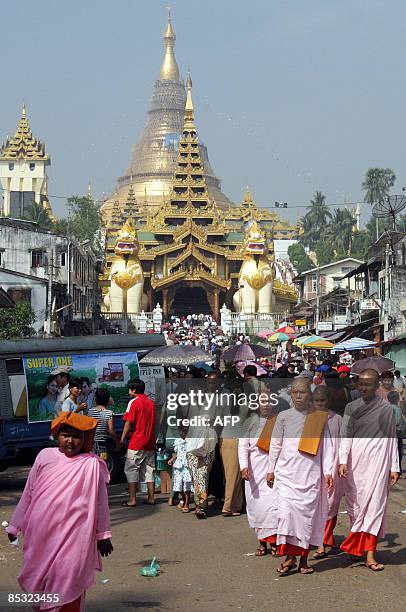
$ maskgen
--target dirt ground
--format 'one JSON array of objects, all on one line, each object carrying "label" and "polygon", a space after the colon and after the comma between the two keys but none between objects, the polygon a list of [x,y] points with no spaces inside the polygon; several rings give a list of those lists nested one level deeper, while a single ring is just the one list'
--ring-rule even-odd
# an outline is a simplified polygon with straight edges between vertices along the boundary
[{"label": "dirt ground", "polygon": [[[113,555],[103,561],[103,572],[97,574],[95,586],[88,591],[86,610],[90,612],[114,612],[133,610],[234,610],[280,612],[303,608],[306,612],[368,610],[404,611],[406,606],[406,514],[400,512],[406,509],[406,480],[402,480],[391,492],[387,536],[379,545],[379,559],[386,564],[385,572],[373,573],[361,563],[352,564],[347,556],[342,554],[314,562],[315,574],[306,576],[295,573],[279,579],[276,569],[279,562],[270,556],[259,558],[252,555],[256,547],[255,535],[248,527],[246,515],[226,519],[213,510],[206,521],[199,521],[191,514],[183,514],[176,508],[169,508],[166,497],[157,495],[157,504],[153,507],[140,504],[136,509],[122,508],[121,504],[125,497],[125,485],[114,485],[109,488],[114,550]],[[20,496],[27,473],[27,468],[17,467],[0,474],[0,522],[8,520]],[[22,559],[21,549],[16,549],[9,544],[3,531],[0,535],[0,591],[5,592],[20,592],[16,579]],[[157,578],[140,577],[138,569],[151,561],[153,555],[157,558],[163,570]],[[337,540],[341,542],[348,529],[348,516],[340,513],[336,530]],[[1,609],[27,610],[21,607],[6,608]]]}]

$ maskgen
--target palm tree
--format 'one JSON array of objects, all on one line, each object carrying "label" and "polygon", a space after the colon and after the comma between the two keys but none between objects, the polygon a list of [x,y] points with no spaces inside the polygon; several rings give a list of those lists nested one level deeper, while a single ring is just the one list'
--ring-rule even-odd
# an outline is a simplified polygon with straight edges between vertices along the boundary
[{"label": "palm tree", "polygon": [[351,251],[351,247],[355,222],[354,218],[351,212],[348,208],[336,208],[333,214],[331,224],[331,236],[336,252],[343,253],[341,254],[349,255]]},{"label": "palm tree", "polygon": [[304,231],[300,238],[300,241],[304,246],[314,250],[322,237],[324,236],[328,220],[331,220],[331,214],[326,202],[326,196],[321,192],[317,190],[306,211],[305,215],[301,218],[300,223]]},{"label": "palm tree", "polygon": [[27,208],[25,218],[32,221],[36,223],[41,227],[45,229],[51,229],[53,225],[52,221],[44,207],[40,204],[33,200]]},{"label": "palm tree", "polygon": [[371,168],[366,172],[362,187],[365,192],[364,201],[372,205],[376,203],[381,202],[386,199],[389,195],[390,188],[395,184],[396,176],[392,169],[388,168]]},{"label": "palm tree", "polygon": [[326,197],[321,191],[317,191],[313,197],[314,198],[310,201],[310,205],[306,210],[306,217],[308,214],[313,225],[320,229],[324,227],[329,219],[331,221],[331,213],[326,202]]}]

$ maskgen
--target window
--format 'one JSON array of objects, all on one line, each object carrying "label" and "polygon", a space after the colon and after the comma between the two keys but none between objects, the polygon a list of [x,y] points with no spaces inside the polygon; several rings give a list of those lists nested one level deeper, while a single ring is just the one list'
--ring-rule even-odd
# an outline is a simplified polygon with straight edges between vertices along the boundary
[{"label": "window", "polygon": [[0,267],[3,267],[4,265],[4,249],[0,249]]},{"label": "window", "polygon": [[31,255],[32,257],[31,267],[34,268],[44,267],[45,259],[45,255],[44,251],[40,250],[33,250]]},{"label": "window", "polygon": [[310,278],[310,291],[313,293],[317,293],[317,277],[316,275],[312,275]]},{"label": "window", "polygon": [[64,252],[60,254],[60,265],[62,266],[66,266],[66,253]]},{"label": "window", "polygon": [[35,168],[35,164],[36,163],[33,162],[29,163],[29,167],[30,171],[33,171]]},{"label": "window", "polygon": [[14,169],[14,163],[12,162],[11,161],[8,165],[9,171],[13,171]]}]

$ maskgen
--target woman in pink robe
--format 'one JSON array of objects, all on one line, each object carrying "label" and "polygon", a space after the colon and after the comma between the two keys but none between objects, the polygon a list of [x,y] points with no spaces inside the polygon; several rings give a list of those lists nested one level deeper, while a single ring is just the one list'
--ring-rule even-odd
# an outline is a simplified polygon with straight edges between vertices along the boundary
[{"label": "woman in pink robe", "polygon": [[292,384],[291,395],[294,407],[279,414],[273,430],[269,454],[269,461],[267,479],[269,486],[275,489],[275,511],[270,514],[273,522],[270,526],[275,534],[279,555],[286,555],[286,559],[278,569],[280,575],[285,575],[296,566],[296,556],[300,556],[299,573],[308,574],[314,571],[306,562],[311,545],[319,547],[323,541],[324,528],[328,512],[327,491],[332,485],[332,466],[333,460],[331,438],[326,427],[320,441],[320,446],[315,456],[299,451],[299,445],[308,413],[312,410],[312,396],[309,383],[304,379],[295,378]]},{"label": "woman in pink robe", "polygon": [[328,514],[325,526],[323,540],[323,545],[319,547],[312,558],[321,559],[327,556],[326,547],[335,548],[334,531],[337,521],[337,517],[341,500],[344,494],[343,482],[339,477],[338,471],[339,467],[339,457],[340,435],[342,423],[342,417],[338,414],[330,410],[332,395],[328,387],[319,386],[313,392],[313,405],[316,410],[324,410],[328,411],[328,420],[327,424],[332,443],[333,463],[332,473],[333,481],[333,487],[328,496]]},{"label": "woman in pink robe", "polygon": [[[267,554],[267,543],[274,532],[268,526],[272,525],[271,515],[274,492],[267,484],[266,479],[268,468],[268,453],[257,446],[259,436],[266,422],[266,418],[261,418],[256,423],[255,431],[250,431],[246,438],[240,438],[238,448],[238,453],[241,475],[245,483],[246,509],[249,526],[254,529],[259,541],[259,545],[256,551],[256,556],[263,556]],[[275,546],[271,542],[271,552],[276,551]]]},{"label": "woman in pink robe", "polygon": [[18,581],[25,592],[59,594],[58,607],[53,603],[43,603],[39,609],[55,611],[68,609],[72,612],[84,610],[85,592],[94,582],[94,572],[101,569],[100,554],[106,556],[112,552],[107,489],[109,477],[105,462],[89,452],[97,423],[95,419],[72,413],[64,413],[52,422],[51,431],[57,435],[59,447],[44,449],[39,453],[29,474],[23,494],[12,516],[7,531],[12,542],[20,532],[24,538],[24,562]]}]

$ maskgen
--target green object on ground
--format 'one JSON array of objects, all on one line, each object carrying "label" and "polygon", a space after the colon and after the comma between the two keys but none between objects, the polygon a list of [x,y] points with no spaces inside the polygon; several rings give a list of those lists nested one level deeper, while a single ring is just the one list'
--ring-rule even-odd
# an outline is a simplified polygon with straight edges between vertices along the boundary
[{"label": "green object on ground", "polygon": [[159,575],[160,571],[160,566],[156,561],[156,557],[153,557],[153,558],[149,566],[145,566],[139,569],[139,572],[141,576],[154,577]]}]

